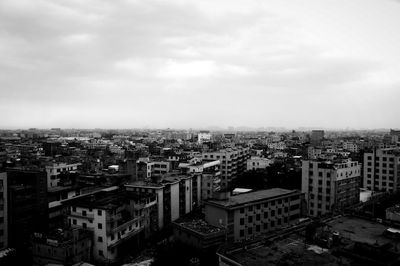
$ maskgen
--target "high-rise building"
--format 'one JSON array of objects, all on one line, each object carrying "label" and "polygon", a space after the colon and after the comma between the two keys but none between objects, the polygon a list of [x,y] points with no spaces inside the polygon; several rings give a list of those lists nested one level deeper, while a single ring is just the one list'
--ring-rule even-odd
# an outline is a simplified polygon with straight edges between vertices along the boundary
[{"label": "high-rise building", "polygon": [[384,149],[375,149],[369,152],[364,153],[363,187],[373,191],[385,191],[392,192],[397,191],[400,187],[400,148],[386,148]]},{"label": "high-rise building", "polygon": [[202,153],[202,161],[210,161],[219,160],[221,163],[221,189],[227,189],[231,181],[236,178],[246,170],[247,165],[247,161],[250,157],[250,152],[249,148],[243,147],[237,147],[233,148],[230,148],[217,151],[208,152]]},{"label": "high-rise building", "polygon": [[360,178],[361,165],[355,161],[344,160],[335,162],[327,161],[306,160],[302,162],[302,192],[305,193],[305,198],[308,205],[309,214],[312,216],[319,216],[337,209],[341,209],[359,202]]},{"label": "high-rise building", "polygon": [[7,187],[3,187],[3,191],[6,188],[8,196],[8,243],[10,247],[22,250],[30,246],[30,237],[33,232],[39,232],[47,229],[48,204],[47,197],[47,177],[46,172],[35,169],[30,169],[14,168],[12,169],[7,169]]},{"label": "high-rise building", "polygon": [[205,202],[205,218],[208,223],[214,226],[226,228],[227,232],[227,241],[239,241],[249,239],[282,227],[295,223],[302,215],[302,208],[303,194],[295,190],[289,190],[277,188],[269,189],[245,193],[220,199],[213,199]]},{"label": "high-rise building", "polygon": [[324,130],[312,130],[310,137],[310,141],[311,145],[316,146],[321,145],[322,141],[324,137]]}]

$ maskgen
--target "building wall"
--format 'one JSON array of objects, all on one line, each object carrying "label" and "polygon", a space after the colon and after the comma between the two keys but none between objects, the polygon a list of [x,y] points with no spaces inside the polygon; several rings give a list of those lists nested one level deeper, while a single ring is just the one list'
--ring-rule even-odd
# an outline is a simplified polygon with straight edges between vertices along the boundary
[{"label": "building wall", "polygon": [[0,250],[3,248],[7,248],[8,246],[8,194],[7,173],[0,173]]},{"label": "building wall", "polygon": [[175,183],[170,185],[171,191],[171,221],[174,221],[179,218],[179,183]]},{"label": "building wall", "polygon": [[400,184],[399,180],[400,172],[399,174],[400,168],[399,166],[400,162],[400,154],[395,152],[391,151],[391,149],[386,150],[384,149],[380,149],[364,154],[364,169],[363,184],[364,188],[374,191],[384,191],[393,192],[398,190]]}]

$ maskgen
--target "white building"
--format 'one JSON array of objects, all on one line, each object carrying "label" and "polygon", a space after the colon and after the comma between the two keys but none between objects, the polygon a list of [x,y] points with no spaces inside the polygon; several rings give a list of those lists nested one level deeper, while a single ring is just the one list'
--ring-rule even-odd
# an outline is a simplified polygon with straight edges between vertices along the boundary
[{"label": "white building", "polygon": [[208,142],[211,141],[211,137],[212,137],[211,133],[208,131],[200,131],[200,133],[198,133],[198,143],[201,144],[204,142]]},{"label": "white building", "polygon": [[338,162],[306,160],[302,162],[302,192],[305,193],[305,198],[308,205],[309,214],[312,216],[317,216],[358,203],[360,195],[360,185],[359,187],[361,166],[358,162],[346,160]]},{"label": "white building", "polygon": [[400,186],[399,174],[400,166],[400,148],[387,148],[383,149],[378,149],[364,154],[364,169],[363,186],[369,190],[376,191],[384,191],[393,192],[398,190]]},{"label": "white building", "polygon": [[59,174],[67,172],[72,173],[76,173],[81,163],[75,163],[71,164],[63,163],[52,163],[52,164],[45,166],[45,168],[47,175],[47,184],[48,188],[57,187],[60,181]]},{"label": "white building", "polygon": [[256,156],[252,156],[251,158],[247,160],[247,166],[246,170],[248,171],[260,169],[265,169],[273,163],[273,160]]}]

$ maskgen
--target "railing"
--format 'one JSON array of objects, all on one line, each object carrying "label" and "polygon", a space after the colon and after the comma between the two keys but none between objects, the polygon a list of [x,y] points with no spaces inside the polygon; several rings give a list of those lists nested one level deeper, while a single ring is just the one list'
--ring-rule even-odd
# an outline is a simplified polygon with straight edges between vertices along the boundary
[{"label": "railing", "polygon": [[142,216],[140,216],[135,218],[131,220],[130,220],[115,228],[110,230],[113,233],[115,233],[124,229],[133,224],[137,222],[140,222],[144,217]]},{"label": "railing", "polygon": [[90,219],[94,219],[94,214],[90,214],[86,213],[86,215],[81,214],[83,213],[77,212],[72,212],[68,215],[72,216],[82,218],[82,217]]}]

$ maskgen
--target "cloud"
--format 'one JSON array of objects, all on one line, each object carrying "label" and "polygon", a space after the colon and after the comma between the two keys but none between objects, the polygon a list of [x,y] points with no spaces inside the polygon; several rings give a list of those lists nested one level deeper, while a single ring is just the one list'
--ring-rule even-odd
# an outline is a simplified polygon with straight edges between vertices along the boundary
[{"label": "cloud", "polygon": [[[213,124],[263,126],[273,123],[297,126],[308,123],[323,124],[327,121],[334,126],[343,126],[343,120],[362,126],[371,126],[381,123],[351,116],[351,106],[341,107],[343,111],[335,111],[343,100],[342,95],[350,95],[352,104],[369,116],[368,107],[374,99],[374,114],[382,114],[384,125],[396,127],[397,120],[386,114],[399,112],[399,107],[385,105],[386,97],[393,99],[400,97],[396,87],[400,82],[397,74],[400,69],[400,54],[397,48],[400,44],[397,32],[399,6],[374,0],[328,3],[329,10],[318,1],[308,0],[303,3],[282,1],[168,1],[44,0],[35,1],[21,0],[5,0],[0,2],[0,88],[2,95],[0,102],[3,113],[14,113],[13,118],[1,115],[0,126],[46,126],[57,122],[61,125],[92,125],[98,127],[125,127],[146,125],[192,127]],[[121,117],[111,122],[103,117]],[[383,98],[376,92],[381,89],[385,91]],[[26,119],[34,113],[35,119]],[[51,120],[41,123],[43,117]],[[210,117],[218,122],[209,121]]]}]

